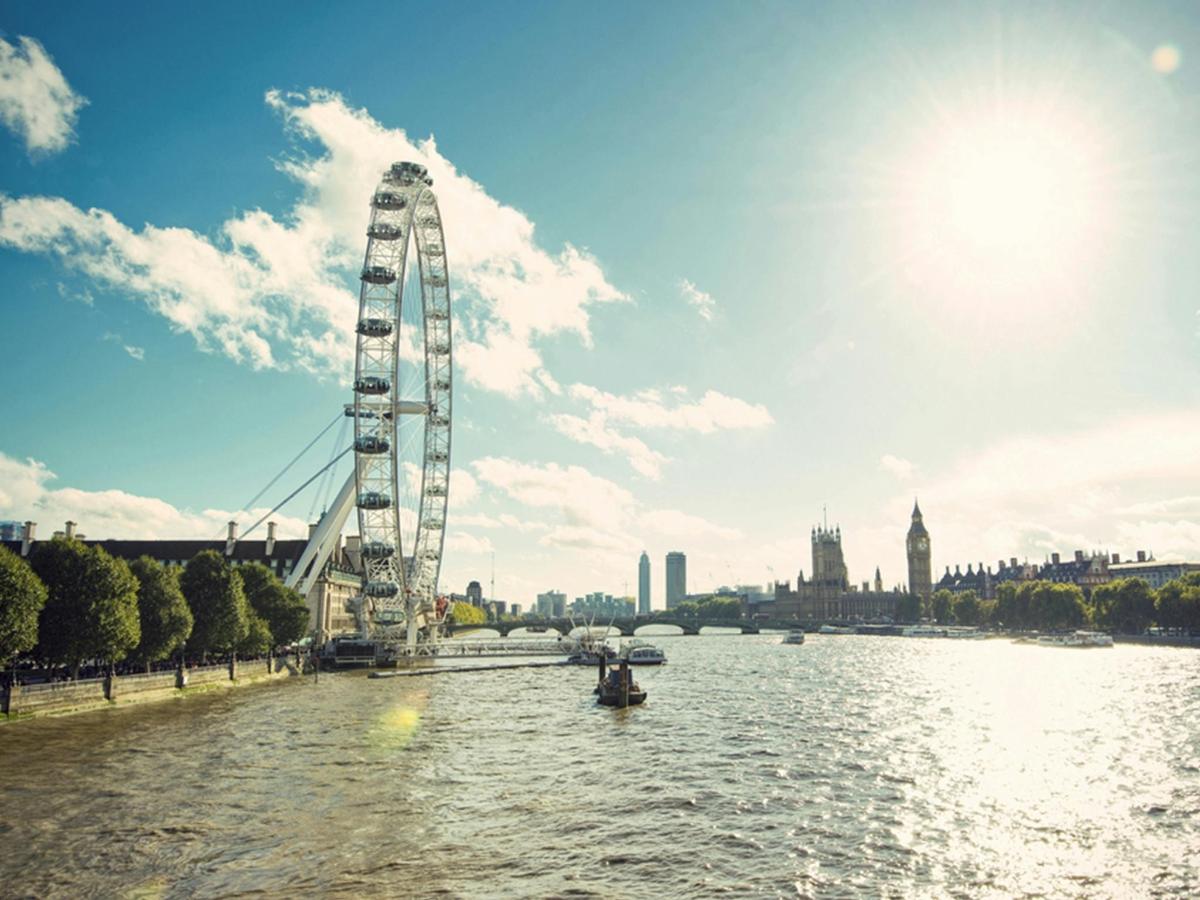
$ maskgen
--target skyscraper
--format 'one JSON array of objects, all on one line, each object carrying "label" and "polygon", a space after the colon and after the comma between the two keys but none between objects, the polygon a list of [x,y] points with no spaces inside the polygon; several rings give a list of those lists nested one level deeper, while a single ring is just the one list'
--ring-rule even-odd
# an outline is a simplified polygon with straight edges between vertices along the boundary
[{"label": "skyscraper", "polygon": [[912,515],[912,523],[908,532],[906,543],[908,566],[909,591],[920,596],[924,600],[928,600],[932,592],[932,579],[930,537],[923,523],[923,518],[918,504],[915,500]]},{"label": "skyscraper", "polygon": [[683,600],[687,593],[686,584],[686,556],[683,552],[674,551],[666,554],[666,609],[671,610]]},{"label": "skyscraper", "polygon": [[639,560],[638,581],[639,588],[638,595],[638,615],[648,615],[651,611],[651,581],[650,562],[647,554],[644,550]]}]

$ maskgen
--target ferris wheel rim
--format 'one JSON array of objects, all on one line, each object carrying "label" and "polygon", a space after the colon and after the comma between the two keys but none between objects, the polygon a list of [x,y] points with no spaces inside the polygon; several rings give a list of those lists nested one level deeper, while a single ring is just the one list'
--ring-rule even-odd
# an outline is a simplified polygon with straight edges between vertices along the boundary
[{"label": "ferris wheel rim", "polygon": [[[424,167],[411,163],[396,163],[386,171],[371,200],[371,214],[362,273],[355,354],[354,408],[355,432],[355,493],[364,575],[363,602],[385,607],[403,603],[406,620],[411,623],[435,600],[444,548],[446,511],[448,507],[452,398],[452,360],[449,277],[441,212]],[[405,302],[416,303],[416,297],[405,297],[410,247],[416,251],[423,355],[424,398],[414,400],[398,396]],[[415,523],[408,541],[400,519],[400,478],[408,479],[398,463],[400,417],[422,414],[421,475]]]}]

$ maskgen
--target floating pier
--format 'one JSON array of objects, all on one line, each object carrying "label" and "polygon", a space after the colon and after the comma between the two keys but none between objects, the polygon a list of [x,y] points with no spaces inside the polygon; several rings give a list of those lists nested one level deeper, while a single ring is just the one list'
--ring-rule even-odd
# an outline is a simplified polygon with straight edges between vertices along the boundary
[{"label": "floating pier", "polygon": [[455,673],[474,673],[513,669],[532,668],[564,667],[570,665],[565,659],[554,661],[534,661],[490,664],[478,666],[465,666],[443,667],[433,666],[402,670],[372,671],[367,677],[374,679],[411,677]]}]

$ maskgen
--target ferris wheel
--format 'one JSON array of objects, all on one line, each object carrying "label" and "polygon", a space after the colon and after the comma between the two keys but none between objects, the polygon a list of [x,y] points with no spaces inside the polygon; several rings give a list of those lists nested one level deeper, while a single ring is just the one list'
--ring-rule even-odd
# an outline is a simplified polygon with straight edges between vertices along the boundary
[{"label": "ferris wheel", "polygon": [[[437,626],[437,587],[442,557],[449,490],[452,378],[450,296],[442,219],[426,167],[403,161],[388,168],[371,198],[356,328],[356,360],[352,402],[344,410],[354,423],[354,469],[314,533],[287,583],[307,595],[333,549],[352,508],[357,510],[364,580],[357,611],[363,637],[404,631],[409,652]],[[408,266],[410,247],[415,249],[417,266]]]},{"label": "ferris wheel", "polygon": [[[433,612],[442,555],[448,498],[451,425],[451,370],[450,303],[443,228],[437,201],[425,167],[402,161],[387,170],[372,198],[367,247],[361,277],[353,406],[356,497],[362,557],[365,571],[364,595],[378,611],[403,606],[411,645],[414,628]],[[418,315],[417,298],[403,296],[409,247],[415,246],[420,293]],[[403,459],[402,450],[417,444],[417,463]],[[417,396],[402,394],[402,387],[419,392]],[[406,508],[401,498],[414,501]],[[402,378],[405,363],[410,375]]]}]

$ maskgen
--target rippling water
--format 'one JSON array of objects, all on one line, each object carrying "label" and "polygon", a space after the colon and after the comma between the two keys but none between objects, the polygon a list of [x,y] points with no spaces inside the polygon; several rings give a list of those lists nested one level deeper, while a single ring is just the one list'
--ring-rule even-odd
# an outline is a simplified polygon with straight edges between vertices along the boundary
[{"label": "rippling water", "polygon": [[526,670],[373,681],[355,673],[191,697],[161,704],[0,726],[0,894],[15,896],[221,897],[256,892],[270,896],[708,896],[714,894],[808,896],[1173,896],[1200,893],[1200,656],[1191,650],[1133,647],[1084,651],[982,642],[812,635],[804,646],[780,645],[778,636],[739,637],[662,638],[670,664],[637,673],[650,698],[641,708],[617,711],[594,706],[591,670]]}]

